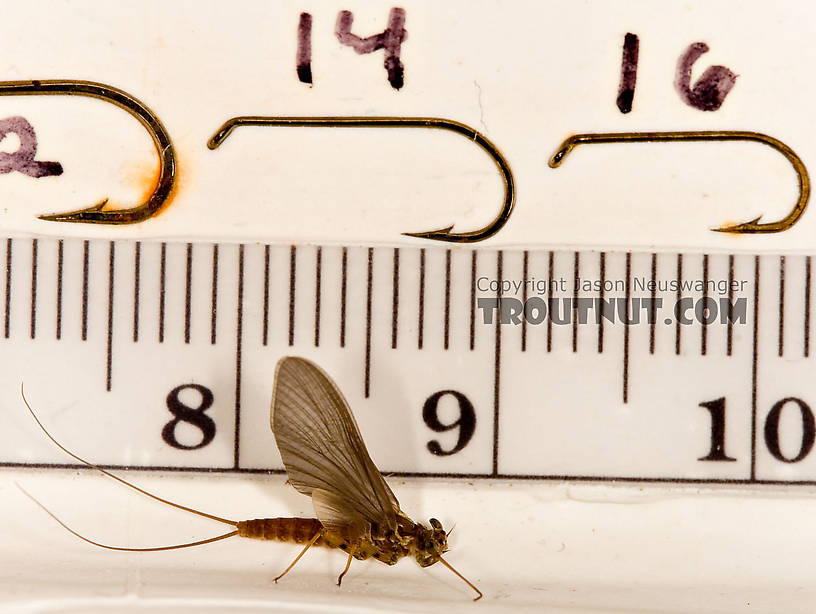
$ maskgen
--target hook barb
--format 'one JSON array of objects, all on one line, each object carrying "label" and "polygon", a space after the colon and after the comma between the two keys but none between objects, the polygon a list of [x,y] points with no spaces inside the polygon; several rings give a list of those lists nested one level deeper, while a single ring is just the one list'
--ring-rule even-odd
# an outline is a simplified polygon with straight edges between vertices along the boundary
[{"label": "hook barb", "polygon": [[370,117],[358,116],[336,117],[294,117],[242,116],[228,119],[208,141],[207,146],[212,150],[218,148],[228,137],[237,126],[311,127],[396,128],[423,128],[447,130],[461,135],[478,145],[492,158],[500,173],[504,186],[504,197],[499,213],[491,222],[482,228],[464,232],[452,232],[453,225],[434,230],[418,232],[407,232],[402,235],[419,238],[458,243],[470,243],[484,240],[496,234],[508,221],[515,205],[515,181],[508,162],[495,145],[483,135],[468,125],[450,119],[421,117]]},{"label": "hook barb", "polygon": [[90,97],[105,101],[121,108],[137,119],[149,133],[155,145],[159,160],[159,175],[154,190],[145,202],[133,207],[125,209],[106,210],[107,199],[89,207],[68,212],[39,215],[39,219],[50,221],[107,224],[129,224],[143,221],[154,215],[163,205],[170,195],[175,180],[175,152],[168,133],[157,116],[144,104],[124,91],[102,83],[78,80],[61,79],[55,80],[0,81],[0,96],[35,95],[69,95]]},{"label": "hook barb", "polygon": [[594,143],[668,142],[709,141],[749,141],[761,143],[774,149],[783,155],[793,167],[797,175],[799,191],[799,195],[793,208],[784,218],[771,222],[759,222],[761,215],[746,222],[713,228],[711,231],[742,234],[752,234],[782,232],[792,227],[802,216],[807,206],[811,189],[808,171],[800,157],[788,146],[780,140],[762,133],[747,131],[690,131],[686,132],[639,132],[617,133],[596,133],[576,134],[566,138],[547,163],[552,168],[559,167],[567,155],[578,145]]}]

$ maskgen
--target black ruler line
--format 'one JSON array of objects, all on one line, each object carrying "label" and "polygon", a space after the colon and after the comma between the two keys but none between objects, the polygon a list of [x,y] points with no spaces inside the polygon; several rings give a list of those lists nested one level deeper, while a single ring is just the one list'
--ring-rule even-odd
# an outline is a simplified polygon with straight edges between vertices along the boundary
[{"label": "black ruler line", "polygon": [[[494,404],[493,427],[492,475],[498,475],[499,417],[501,362],[501,318],[497,313],[495,331],[494,374]],[[496,276],[497,280],[497,305],[501,305],[502,293],[503,269],[503,253],[500,249],[497,253],[497,258],[496,262],[497,270]]]},{"label": "black ruler line", "polygon": [[114,314],[115,248],[115,241],[109,241],[108,284],[107,328],[106,353],[106,390],[111,392],[112,380],[112,354]]},{"label": "black ruler line", "polygon": [[754,276],[754,294],[753,317],[752,346],[751,387],[751,455],[750,480],[755,482],[756,478],[757,426],[757,387],[758,365],[758,332],[760,281],[760,257],[755,255]]},{"label": "black ruler line", "polygon": [[399,305],[399,268],[400,248],[394,248],[393,253],[393,265],[392,288],[392,330],[391,345],[392,349],[396,349],[398,341],[398,327]]},{"label": "black ruler line", "polygon": [[[427,478],[473,480],[510,480],[527,481],[594,482],[603,483],[607,482],[706,485],[812,486],[816,486],[816,480],[780,480],[762,479],[752,480],[736,478],[687,478],[671,476],[656,476],[597,475],[485,473],[432,472],[419,472],[391,471],[386,468],[381,472],[388,477],[401,478]],[[166,472],[181,473],[284,475],[286,470],[267,468],[146,465],[142,466],[111,464],[99,464],[99,468],[112,471]],[[92,467],[78,464],[60,463],[42,463],[0,462],[0,467],[30,469],[52,469],[76,471],[97,471]]]},{"label": "black ruler line", "polygon": [[64,251],[64,243],[62,239],[59,239],[57,246],[57,277],[56,300],[56,306],[55,310],[56,314],[56,323],[55,336],[57,340],[61,339],[62,325],[62,299],[63,277]]},{"label": "black ruler line", "polygon": [[297,253],[295,245],[291,245],[290,248],[289,286],[289,311],[288,334],[288,342],[289,346],[294,346],[296,299],[296,267]]},{"label": "black ruler line", "polygon": [[30,307],[30,338],[35,340],[36,336],[37,302],[37,279],[38,257],[38,239],[34,238],[32,241],[32,250],[31,255],[32,259],[31,268],[31,284]]},{"label": "black ruler line", "polygon": [[164,341],[165,325],[165,302],[166,280],[166,243],[162,241],[160,251],[160,268],[159,291],[159,311],[158,334],[158,340],[160,344]]},{"label": "black ruler line", "polygon": [[81,338],[83,341],[87,340],[88,310],[88,297],[89,275],[89,252],[90,248],[88,239],[83,242],[83,262],[82,285],[82,298],[81,321]]},{"label": "black ruler line", "polygon": [[193,244],[188,242],[186,248],[185,303],[184,326],[184,340],[185,344],[189,344],[191,335],[192,283],[193,255]]},{"label": "black ruler line", "polygon": [[140,299],[141,256],[141,242],[137,241],[134,246],[134,278],[133,301],[133,343],[138,342],[139,336]]},{"label": "black ruler line", "polygon": [[235,422],[234,445],[234,456],[233,467],[237,470],[240,466],[240,438],[241,416],[241,390],[242,366],[243,311],[244,273],[244,244],[238,245],[238,267],[236,321],[236,347],[235,370]]},{"label": "black ruler line", "polygon": [[321,289],[322,267],[322,249],[319,245],[316,249],[315,291],[315,304],[314,327],[314,343],[315,347],[319,347],[320,343],[320,329],[321,307]]},{"label": "black ruler line", "polygon": [[370,393],[371,354],[372,303],[373,281],[373,267],[374,255],[373,248],[368,248],[367,255],[367,280],[366,303],[365,354],[365,368],[364,391],[364,397],[369,399]]},{"label": "black ruler line", "polygon": [[6,268],[5,291],[5,317],[4,321],[5,335],[4,333],[5,338],[9,338],[10,334],[11,304],[12,280],[12,239],[8,237],[6,244]]},{"label": "black ruler line", "polygon": [[211,290],[211,345],[215,345],[217,338],[217,327],[218,285],[219,257],[219,247],[217,243],[213,244],[212,255],[212,267]]},{"label": "black ruler line", "polygon": [[424,309],[425,287],[425,248],[420,248],[419,276],[418,307],[418,322],[417,326],[418,330],[417,345],[419,350],[423,349],[424,326]]}]

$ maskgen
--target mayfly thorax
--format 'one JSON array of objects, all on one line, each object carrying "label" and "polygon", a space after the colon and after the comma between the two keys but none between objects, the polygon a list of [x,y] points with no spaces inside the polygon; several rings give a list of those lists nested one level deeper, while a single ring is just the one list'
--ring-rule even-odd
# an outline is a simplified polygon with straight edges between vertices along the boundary
[{"label": "mayfly thorax", "polygon": [[447,550],[447,534],[438,520],[430,519],[430,528],[414,522],[401,511],[397,500],[369,455],[347,402],[331,378],[314,363],[300,357],[284,357],[276,367],[271,416],[271,425],[291,485],[301,493],[311,496],[317,518],[270,518],[236,521],[208,514],[164,499],[142,489],[68,451],[47,431],[24,398],[25,403],[37,423],[51,441],[72,458],[151,498],[176,508],[232,526],[234,530],[212,538],[184,544],[147,548],[129,548],[104,545],[84,537],[66,525],[35,500],[50,515],[67,530],[84,541],[106,549],[125,551],[158,551],[192,547],[236,536],[257,539],[306,544],[293,562],[275,579],[275,583],[288,572],[312,546],[340,549],[348,555],[345,567],[337,579],[339,586],[353,559],[363,560],[374,558],[391,566],[404,557],[413,557],[422,568],[440,562],[476,591],[478,601],[483,594],[441,557]]}]

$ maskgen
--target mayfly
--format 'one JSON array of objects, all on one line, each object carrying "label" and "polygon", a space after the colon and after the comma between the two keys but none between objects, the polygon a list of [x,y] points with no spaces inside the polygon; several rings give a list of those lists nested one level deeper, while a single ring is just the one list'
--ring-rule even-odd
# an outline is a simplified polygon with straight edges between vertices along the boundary
[{"label": "mayfly", "polygon": [[317,518],[271,518],[235,521],[208,514],[158,497],[79,457],[62,446],[44,427],[24,397],[25,404],[46,436],[64,452],[78,461],[153,499],[182,510],[233,526],[234,530],[220,536],[184,544],[147,548],[130,548],[105,545],[84,537],[69,527],[35,500],[50,515],[69,532],[92,545],[118,551],[158,551],[192,547],[236,536],[306,544],[295,559],[274,581],[283,577],[312,546],[339,548],[348,555],[345,567],[336,580],[339,587],[353,559],[364,560],[372,558],[390,565],[407,556],[413,556],[422,568],[441,562],[477,593],[474,601],[482,597],[482,592],[441,557],[447,550],[447,534],[437,519],[430,519],[430,528],[414,522],[402,512],[396,498],[370,457],[346,400],[332,379],[314,363],[299,357],[284,357],[276,367],[271,416],[271,426],[291,485],[300,492],[311,497]]}]

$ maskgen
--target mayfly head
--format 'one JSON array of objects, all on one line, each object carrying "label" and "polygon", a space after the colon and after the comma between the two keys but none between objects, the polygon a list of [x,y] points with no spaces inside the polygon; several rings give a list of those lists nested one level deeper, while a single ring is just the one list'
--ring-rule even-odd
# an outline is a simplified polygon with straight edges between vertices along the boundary
[{"label": "mayfly head", "polygon": [[438,520],[434,518],[430,519],[431,528],[429,529],[417,524],[415,559],[421,567],[426,567],[432,565],[440,560],[441,556],[447,551],[447,534]]}]

